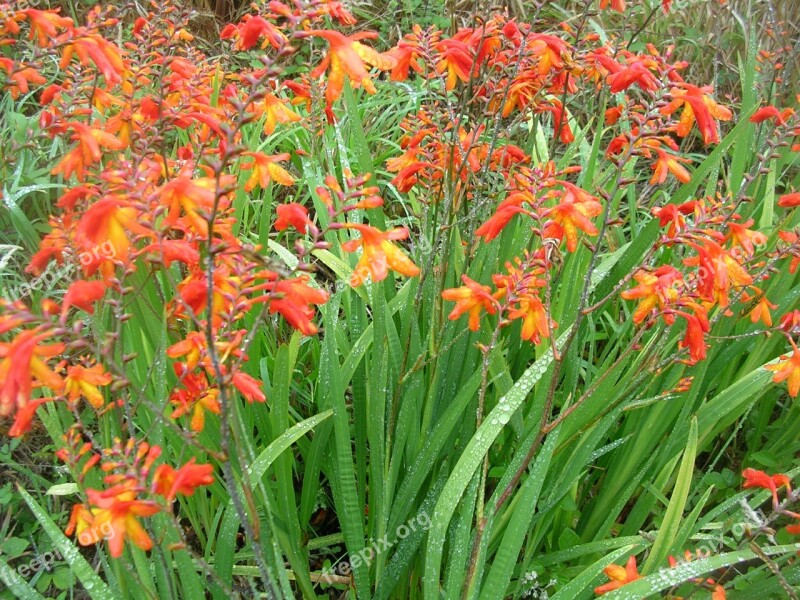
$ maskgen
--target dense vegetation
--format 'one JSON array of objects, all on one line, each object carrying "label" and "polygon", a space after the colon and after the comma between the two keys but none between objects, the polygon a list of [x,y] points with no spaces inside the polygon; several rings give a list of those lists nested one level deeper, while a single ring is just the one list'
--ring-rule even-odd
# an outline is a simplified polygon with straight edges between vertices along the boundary
[{"label": "dense vegetation", "polygon": [[[769,3],[746,6],[675,0],[515,3],[490,14],[468,6],[405,2],[364,6],[321,0],[206,6],[232,21],[217,30],[213,16],[172,1],[50,6],[20,0],[0,3],[0,179],[2,183],[0,341],[0,598],[557,598],[728,597],[797,598],[800,585],[797,454],[800,450],[800,237],[800,116],[796,112],[796,27]],[[678,26],[692,17],[709,19],[709,31]]]}]

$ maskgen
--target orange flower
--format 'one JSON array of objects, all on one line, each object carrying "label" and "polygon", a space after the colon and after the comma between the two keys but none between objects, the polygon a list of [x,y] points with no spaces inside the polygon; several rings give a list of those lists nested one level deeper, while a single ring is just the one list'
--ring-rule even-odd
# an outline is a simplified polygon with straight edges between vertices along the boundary
[{"label": "orange flower", "polygon": [[603,571],[609,579],[609,583],[596,587],[594,591],[598,595],[602,595],[606,593],[620,588],[626,584],[640,579],[635,556],[631,556],[628,560],[625,567],[614,564],[608,565]]},{"label": "orange flower", "polygon": [[[778,235],[781,240],[792,245],[797,245],[800,239],[796,233],[789,231],[779,231]],[[790,263],[789,270],[790,274],[794,274],[797,270],[798,266],[800,266],[800,255],[796,252],[791,252],[792,259]]]},{"label": "orange flower", "polygon": [[466,275],[462,275],[462,280],[465,285],[461,287],[444,290],[442,294],[442,299],[456,302],[456,305],[447,318],[454,320],[465,313],[469,313],[469,329],[476,332],[480,327],[480,318],[481,310],[485,310],[489,314],[495,314],[497,306],[497,300],[492,296],[491,289],[474,281]]},{"label": "orange flower", "polygon": [[436,66],[437,72],[441,74],[447,72],[445,87],[447,91],[453,90],[458,80],[465,82],[469,81],[473,66],[473,58],[469,48],[464,42],[454,39],[444,39],[436,44],[436,49],[439,53],[439,61]]},{"label": "orange flower", "polygon": [[102,281],[87,281],[79,280],[72,283],[65,294],[61,311],[61,320],[64,321],[69,310],[72,305],[93,315],[94,309],[93,304],[103,297],[107,288],[106,284]]},{"label": "orange flower", "polygon": [[106,280],[114,274],[115,266],[114,259],[124,263],[128,262],[131,244],[128,235],[129,231],[143,234],[150,233],[137,223],[138,211],[115,198],[106,198],[95,203],[83,214],[76,228],[76,240],[84,251],[80,255],[84,273],[89,277],[100,269]]},{"label": "orange flower", "polygon": [[696,201],[690,201],[679,205],[671,204],[661,207],[656,207],[652,209],[654,216],[658,217],[660,226],[663,227],[669,223],[670,225],[667,233],[670,237],[674,237],[677,233],[683,231],[685,224],[685,216],[693,213],[696,205]]},{"label": "orange flower", "polygon": [[283,124],[301,121],[301,117],[296,113],[286,106],[284,102],[271,93],[267,93],[262,102],[256,104],[252,109],[258,115],[265,116],[264,133],[270,136],[274,131],[278,123]]},{"label": "orange flower", "polygon": [[263,190],[267,188],[272,180],[281,185],[288,186],[293,185],[295,180],[288,172],[276,163],[280,161],[284,161],[289,159],[290,155],[285,153],[269,156],[259,152],[245,152],[244,155],[253,159],[253,162],[241,164],[241,169],[247,170],[252,169],[251,175],[244,187],[246,192],[251,192],[258,184]]},{"label": "orange flower", "polygon": [[[167,348],[166,353],[170,358],[174,358],[185,357],[186,368],[191,370],[200,362],[201,358],[205,356],[206,346],[206,341],[205,336],[200,332],[194,331],[187,334],[186,339],[180,341]],[[183,375],[183,370],[175,373],[180,377]]]},{"label": "orange flower", "polygon": [[[533,294],[529,294],[520,298],[517,302],[517,307],[508,313],[508,318],[512,320],[522,318],[522,322],[521,339],[529,341],[535,344],[539,344],[542,338],[548,338],[550,334],[549,331],[547,315],[543,304],[537,295]],[[556,325],[551,322],[551,325]]]},{"label": "orange flower", "polygon": [[266,37],[260,47],[262,50],[269,44],[276,48],[282,47],[287,41],[286,36],[281,32],[271,23],[265,20],[263,17],[255,15],[245,15],[243,21],[237,25],[229,24],[220,32],[220,39],[238,38],[233,47],[238,50],[248,50],[257,44],[260,37]]},{"label": "orange flower", "polygon": [[755,123],[761,123],[768,119],[774,119],[778,125],[785,125],[788,118],[794,114],[794,111],[790,108],[779,111],[775,106],[768,105],[759,109],[750,117],[749,121]]},{"label": "orange flower", "polygon": [[293,202],[276,206],[277,219],[275,221],[274,226],[277,231],[283,231],[287,229],[291,226],[301,233],[305,233],[308,227],[311,222],[308,216],[308,210],[301,204]]},{"label": "orange flower", "polygon": [[75,532],[81,545],[85,546],[97,543],[103,536],[107,539],[111,556],[118,559],[122,554],[125,540],[129,540],[142,550],[146,551],[152,549],[152,541],[136,517],[152,516],[161,510],[154,502],[137,499],[137,492],[132,482],[125,482],[101,492],[94,489],[86,489],[90,508],[80,505],[74,507],[66,532],[67,536]]},{"label": "orange flower", "polygon": [[69,402],[75,403],[82,395],[95,409],[101,408],[105,402],[102,394],[97,386],[105,386],[111,383],[112,379],[111,375],[105,372],[103,366],[98,364],[88,368],[78,365],[69,366],[67,369],[67,376],[65,380],[65,392]]},{"label": "orange flower", "polygon": [[697,249],[698,256],[685,259],[684,264],[692,266],[699,266],[697,274],[699,282],[698,291],[703,299],[710,302],[716,302],[723,308],[729,305],[729,292],[731,288],[738,288],[745,287],[753,283],[752,278],[737,260],[718,244],[705,239],[703,247],[692,242],[688,243]]},{"label": "orange flower", "polygon": [[795,309],[783,315],[780,320],[779,329],[787,333],[800,332],[800,310]]},{"label": "orange flower", "polygon": [[682,311],[676,311],[676,313],[685,318],[687,322],[686,332],[684,338],[679,344],[680,348],[689,348],[691,365],[706,358],[707,346],[705,342],[704,334],[710,331],[710,325],[705,315],[701,311],[694,315],[689,314]]},{"label": "orange flower", "polygon": [[31,8],[19,12],[26,16],[30,22],[30,33],[29,37],[32,41],[35,38],[39,46],[46,47],[50,45],[60,29],[67,29],[72,27],[74,23],[72,19],[68,17],[63,17],[58,14],[58,10],[49,10],[43,11]]},{"label": "orange flower", "polygon": [[398,42],[397,46],[389,51],[389,54],[395,58],[396,63],[391,72],[390,79],[393,81],[404,81],[408,79],[409,71],[413,69],[416,73],[420,73],[424,70],[419,61],[422,50],[419,43],[419,39],[422,34],[422,27],[415,23],[412,27],[412,33],[407,34]]},{"label": "orange flower", "polygon": [[232,380],[233,384],[237,389],[245,398],[249,403],[258,402],[266,402],[266,396],[263,391],[263,383],[260,381],[243,372],[239,371],[233,374]]},{"label": "orange flower", "polygon": [[352,88],[359,88],[363,86],[368,93],[372,94],[376,91],[365,64],[371,65],[381,70],[391,70],[396,64],[396,59],[386,54],[379,53],[373,49],[362,44],[358,40],[377,37],[375,32],[361,32],[349,37],[335,31],[327,30],[310,30],[297,35],[301,37],[315,36],[324,38],[329,42],[330,50],[323,60],[311,73],[312,78],[318,78],[324,72],[329,69],[327,85],[325,95],[328,104],[332,104],[342,93],[345,76],[349,79]]},{"label": "orange flower", "polygon": [[392,243],[392,240],[400,240],[408,237],[408,230],[404,228],[398,228],[384,232],[370,226],[361,224],[345,224],[343,228],[358,230],[361,234],[361,238],[345,242],[341,247],[348,252],[353,252],[360,247],[364,250],[353,272],[350,282],[351,286],[356,287],[364,283],[368,274],[374,283],[385,279],[389,269],[409,277],[413,277],[419,274],[419,269],[405,254],[402,250]]},{"label": "orange flower", "polygon": [[221,408],[218,399],[219,389],[209,387],[205,373],[194,374],[188,372],[189,366],[177,363],[172,366],[185,388],[173,391],[170,397],[170,401],[175,407],[170,417],[175,419],[191,412],[190,426],[192,431],[199,432],[204,429],[206,411],[219,415]]},{"label": "orange flower", "polygon": [[783,362],[772,365],[768,365],[766,368],[776,373],[773,377],[773,382],[778,383],[788,379],[788,389],[790,397],[796,397],[800,391],[800,351],[793,340],[789,339],[790,343],[793,349],[791,357],[782,356]]},{"label": "orange flower", "polygon": [[269,301],[269,310],[271,314],[280,313],[291,326],[305,335],[314,335],[319,330],[313,322],[315,314],[314,305],[320,305],[326,303],[329,295],[324,291],[312,288],[308,284],[309,278],[303,274],[299,277],[288,279],[281,279],[275,283]]},{"label": "orange flower", "polygon": [[542,103],[537,104],[535,112],[540,113],[545,112],[549,112],[553,114],[553,127],[554,135],[558,135],[561,143],[568,144],[574,141],[574,136],[567,119],[566,112],[560,100],[556,99],[550,99],[548,104]]},{"label": "orange flower", "polygon": [[208,218],[213,207],[216,195],[217,183],[216,179],[211,177],[191,178],[187,176],[179,176],[162,186],[159,193],[161,202],[168,208],[168,213],[164,221],[164,225],[173,226],[178,222],[182,208],[190,229],[206,237],[208,233]]},{"label": "orange flower", "polygon": [[193,495],[197,487],[210,485],[214,483],[213,466],[209,464],[196,465],[193,458],[177,470],[166,464],[162,464],[157,467],[153,477],[153,488],[155,492],[163,496],[171,502],[178,493],[187,496]]},{"label": "orange flower", "polygon": [[147,259],[156,262],[161,262],[168,269],[174,261],[179,261],[191,266],[199,264],[200,256],[198,250],[189,243],[183,240],[170,240],[164,239],[153,243],[142,249],[146,252],[155,255]]},{"label": "orange flower", "polygon": [[521,203],[526,200],[524,194],[513,194],[499,204],[495,213],[475,231],[476,235],[484,238],[487,243],[496,238],[508,224],[515,215],[526,210],[521,207]]},{"label": "orange flower", "polygon": [[778,306],[768,301],[765,295],[761,294],[757,303],[750,313],[751,322],[755,323],[761,320],[767,327],[771,327],[773,322],[770,310],[774,310]]},{"label": "orange flower", "polygon": [[89,33],[72,39],[62,50],[62,58],[59,64],[60,69],[65,69],[71,60],[73,55],[77,55],[82,66],[88,66],[90,60],[103,75],[110,86],[120,82],[125,71],[123,59],[117,46],[96,33]]},{"label": "orange flower", "polygon": [[729,232],[726,239],[731,241],[732,247],[741,247],[747,257],[751,257],[755,252],[755,245],[763,245],[767,243],[767,237],[762,233],[748,228],[753,225],[754,221],[750,219],[743,223],[728,223]]},{"label": "orange flower", "polygon": [[617,93],[625,90],[635,83],[643,90],[652,92],[659,88],[659,84],[657,79],[646,65],[646,60],[638,59],[609,76],[608,80],[611,93]]},{"label": "orange flower", "polygon": [[663,184],[666,180],[668,172],[672,173],[681,183],[688,183],[691,179],[691,174],[679,163],[690,163],[691,161],[685,158],[674,156],[659,148],[657,149],[658,159],[652,166],[654,173],[649,184]]},{"label": "orange flower", "polygon": [[3,87],[9,89],[11,97],[15,100],[19,98],[20,94],[27,94],[30,90],[30,84],[41,85],[47,82],[46,78],[42,76],[40,72],[31,67],[27,67],[17,68],[13,60],[6,58],[0,57],[0,69],[5,70],[8,76],[8,80]]},{"label": "orange flower", "polygon": [[74,172],[79,181],[83,181],[85,177],[85,169],[102,158],[102,149],[111,150],[120,150],[126,147],[125,142],[104,130],[93,128],[81,123],[68,123],[66,128],[75,131],[71,137],[72,141],[77,141],[78,145],[63,157],[62,161],[50,172],[54,175],[59,173],[68,179]]},{"label": "orange flower", "polygon": [[[678,288],[683,284],[682,274],[671,266],[665,265],[658,268],[652,273],[640,270],[633,277],[640,284],[632,289],[621,292],[621,297],[626,300],[641,299],[633,315],[634,323],[639,324],[650,314],[651,310],[657,306],[662,310],[679,298]],[[665,315],[665,319],[669,324],[675,319],[670,315]]]},{"label": "orange flower", "polygon": [[681,137],[685,137],[690,133],[692,126],[696,121],[705,144],[714,143],[719,143],[719,132],[714,119],[727,121],[733,117],[730,110],[717,104],[709,95],[711,87],[701,87],[684,83],[682,88],[672,88],[671,93],[673,100],[659,111],[665,115],[670,115],[683,106],[683,111],[676,132]]},{"label": "orange flower", "polygon": [[62,353],[66,346],[62,343],[44,345],[40,343],[49,337],[49,332],[40,332],[30,330],[19,333],[11,343],[0,343],[0,409],[0,416],[7,417],[17,412],[17,419],[9,433],[13,438],[23,434],[28,430],[35,408],[46,399],[32,400],[31,396],[34,387],[45,386],[54,391],[60,391],[64,384],[63,380],[47,366],[46,360]]},{"label": "orange flower", "polygon": [[543,216],[549,216],[553,220],[544,228],[543,237],[553,237],[560,240],[566,237],[568,251],[573,252],[577,249],[578,231],[579,229],[592,236],[599,234],[597,229],[590,219],[602,213],[602,206],[595,198],[579,188],[565,182],[560,182],[567,188],[560,200],[558,205],[545,211]]}]

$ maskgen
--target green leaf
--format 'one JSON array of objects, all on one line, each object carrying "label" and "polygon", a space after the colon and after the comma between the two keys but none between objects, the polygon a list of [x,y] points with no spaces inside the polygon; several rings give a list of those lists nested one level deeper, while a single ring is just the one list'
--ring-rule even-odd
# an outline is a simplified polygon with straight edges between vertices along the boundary
[{"label": "green leaf", "polygon": [[697,418],[693,416],[685,449],[672,495],[657,536],[642,571],[646,575],[665,562],[671,550],[679,531],[683,513],[690,490],[698,442],[698,425]]},{"label": "green leaf", "polygon": [[[447,532],[455,507],[459,502],[488,449],[525,399],[530,391],[546,372],[552,361],[553,352],[548,352],[532,364],[515,383],[511,390],[500,399],[470,440],[460,457],[435,506],[432,518],[433,525],[429,533],[423,587],[425,597],[436,598],[440,577],[441,561]],[[556,343],[558,348],[562,347],[570,333],[572,327],[568,327]]]},{"label": "green leaf", "polygon": [[14,595],[21,600],[46,600],[43,596],[25,580],[21,576],[17,571],[10,567],[1,555],[0,558],[0,578]]}]

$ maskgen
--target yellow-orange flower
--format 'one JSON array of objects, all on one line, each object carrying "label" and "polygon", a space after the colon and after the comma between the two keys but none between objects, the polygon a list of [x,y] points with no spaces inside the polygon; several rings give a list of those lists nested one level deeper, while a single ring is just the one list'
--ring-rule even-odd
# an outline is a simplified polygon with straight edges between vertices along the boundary
[{"label": "yellow-orange flower", "polygon": [[78,365],[74,365],[67,368],[67,376],[65,380],[65,392],[70,402],[76,402],[80,397],[84,397],[95,409],[101,408],[104,403],[104,398],[98,386],[105,386],[111,383],[112,379],[111,375],[105,372],[103,366],[98,364],[88,368]]},{"label": "yellow-orange flower", "polygon": [[442,299],[456,302],[456,305],[448,316],[449,320],[454,320],[464,313],[469,313],[469,329],[476,332],[480,327],[480,314],[483,309],[489,314],[495,314],[497,307],[497,301],[493,296],[489,287],[476,282],[466,275],[462,275],[462,280],[465,285],[460,287],[444,290],[442,294]]},{"label": "yellow-orange flower", "polygon": [[138,500],[134,482],[125,482],[103,491],[87,489],[90,508],[78,504],[74,508],[66,531],[66,535],[77,534],[79,543],[84,546],[95,544],[103,537],[107,539],[111,556],[118,559],[122,554],[125,540],[128,539],[141,549],[146,551],[152,548],[152,540],[138,521],[138,517],[150,516],[160,511],[160,507],[152,501]]},{"label": "yellow-orange flower", "polygon": [[282,153],[275,155],[266,155],[260,152],[247,152],[243,154],[252,159],[252,162],[242,164],[241,168],[245,170],[253,170],[244,187],[246,192],[252,191],[257,185],[263,189],[267,188],[272,180],[281,185],[289,186],[294,184],[295,180],[287,171],[276,163],[282,161],[288,160],[290,156],[288,153]]},{"label": "yellow-orange flower", "polygon": [[594,591],[597,595],[601,595],[619,588],[627,584],[640,578],[637,567],[635,556],[631,556],[628,560],[625,567],[614,564],[607,566],[603,571],[610,580],[609,583],[596,587]]},{"label": "yellow-orange flower", "polygon": [[776,384],[786,380],[788,384],[788,389],[790,397],[796,397],[800,391],[800,351],[793,340],[789,340],[793,350],[791,357],[781,357],[786,359],[774,365],[769,365],[765,368],[775,372],[773,380]]},{"label": "yellow-orange flower", "polygon": [[349,37],[335,31],[327,30],[311,30],[303,33],[301,37],[312,36],[322,37],[329,42],[330,50],[321,63],[311,72],[311,76],[316,78],[329,69],[325,97],[329,104],[336,100],[342,93],[345,76],[349,79],[350,83],[353,88],[363,87],[369,94],[375,94],[375,88],[365,64],[371,65],[381,70],[391,70],[396,64],[396,59],[386,54],[382,54],[367,46],[361,44],[358,40],[377,37],[374,32],[361,32]]},{"label": "yellow-orange flower", "polygon": [[346,252],[352,252],[361,247],[363,252],[351,277],[350,284],[354,287],[361,285],[366,279],[368,274],[374,282],[385,280],[389,269],[409,277],[419,275],[419,269],[392,240],[400,240],[408,237],[408,230],[404,228],[398,228],[384,232],[370,226],[361,224],[348,224],[341,227],[358,230],[361,234],[361,238],[345,242],[342,247]]}]

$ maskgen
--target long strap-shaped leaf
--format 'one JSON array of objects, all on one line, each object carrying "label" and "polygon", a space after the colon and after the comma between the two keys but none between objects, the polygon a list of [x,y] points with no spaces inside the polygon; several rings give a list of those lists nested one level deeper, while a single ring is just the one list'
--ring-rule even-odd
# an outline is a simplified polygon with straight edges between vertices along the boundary
[{"label": "long strap-shaped leaf", "polygon": [[657,536],[643,569],[644,574],[651,572],[656,568],[667,558],[679,530],[683,513],[691,486],[691,481],[696,457],[698,438],[698,430],[697,417],[692,419],[685,449],[672,495]]},{"label": "long strap-shaped leaf", "polygon": [[[248,475],[252,486],[256,486],[278,456],[317,425],[331,416],[333,411],[329,409],[295,425],[283,433],[270,443],[249,466]],[[239,518],[233,506],[233,501],[229,501],[220,530],[220,537],[235,536],[239,525]],[[232,553],[218,553],[216,557],[216,572],[228,584],[231,580],[234,557]]]},{"label": "long strap-shaped leaf", "polygon": [[77,547],[66,537],[44,509],[19,485],[18,491],[29,507],[32,512],[65,560],[92,600],[110,600],[121,597],[112,591],[80,553]]},{"label": "long strap-shaped leaf", "polygon": [[7,562],[0,555],[0,580],[4,582],[10,591],[18,598],[22,600],[46,600],[40,593],[21,577],[19,573],[9,566]]},{"label": "long strap-shaped leaf", "polygon": [[[441,563],[446,534],[456,506],[459,502],[484,456],[500,432],[523,402],[532,388],[544,376],[552,361],[552,353],[548,352],[532,364],[515,383],[509,392],[502,397],[483,422],[478,430],[468,443],[445,486],[435,506],[427,547],[424,583],[424,598],[438,598]],[[571,331],[570,327],[565,330],[556,343],[557,348],[562,348]]]}]

